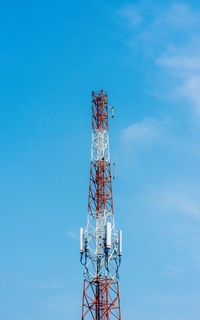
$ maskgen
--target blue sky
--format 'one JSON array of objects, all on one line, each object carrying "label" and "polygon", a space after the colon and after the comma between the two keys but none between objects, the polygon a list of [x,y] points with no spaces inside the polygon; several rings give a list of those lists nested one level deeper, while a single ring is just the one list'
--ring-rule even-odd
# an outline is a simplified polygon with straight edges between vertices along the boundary
[{"label": "blue sky", "polygon": [[79,263],[79,227],[86,225],[91,134],[91,91],[101,89],[103,80],[104,89],[108,90],[110,104],[115,106],[115,117],[110,124],[110,144],[112,160],[116,162],[116,178],[113,183],[116,226],[124,231],[124,254],[120,272],[121,304],[123,319],[152,320],[199,320],[200,308],[200,168],[200,4],[196,1],[181,2],[177,1],[95,1],[19,1],[1,2],[0,19],[1,36],[0,65],[0,149],[1,184],[0,189],[0,252],[1,256],[0,273],[0,319],[5,320],[49,320],[80,319],[83,271]]}]

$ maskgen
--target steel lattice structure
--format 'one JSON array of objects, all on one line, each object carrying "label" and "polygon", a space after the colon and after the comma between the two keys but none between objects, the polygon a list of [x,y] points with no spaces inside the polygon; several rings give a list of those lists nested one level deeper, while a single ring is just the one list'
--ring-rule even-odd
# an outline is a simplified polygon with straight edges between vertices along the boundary
[{"label": "steel lattice structure", "polygon": [[91,153],[90,174],[87,227],[84,230],[80,227],[80,244],[81,262],[84,267],[84,279],[82,309],[82,320],[91,319],[95,320],[114,319],[121,320],[118,274],[118,269],[121,261],[122,249],[122,231],[117,232],[115,229],[113,205],[111,166],[109,148],[109,116],[113,117],[113,107],[108,107],[108,98],[107,93],[102,90],[96,92],[92,92],[92,142]]}]

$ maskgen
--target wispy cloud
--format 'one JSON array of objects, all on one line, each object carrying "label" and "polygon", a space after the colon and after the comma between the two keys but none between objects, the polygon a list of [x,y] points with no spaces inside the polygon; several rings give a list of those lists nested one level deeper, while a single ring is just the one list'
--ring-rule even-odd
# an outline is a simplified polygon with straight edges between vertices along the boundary
[{"label": "wispy cloud", "polygon": [[72,239],[73,240],[79,241],[77,240],[79,240],[79,236],[78,232],[76,232],[68,230],[66,233],[68,237]]},{"label": "wispy cloud", "polygon": [[177,84],[175,88],[175,93],[182,97],[186,98],[193,107],[194,112],[200,117],[200,53],[199,55],[192,53],[188,53],[188,55],[184,54],[163,56],[157,59],[157,63],[161,66],[166,68],[166,72],[168,73],[170,72],[177,81]]},{"label": "wispy cloud", "polygon": [[147,143],[155,141],[159,141],[163,137],[163,133],[165,129],[166,124],[168,123],[167,121],[163,121],[153,118],[146,118],[142,120],[142,121],[134,123],[129,126],[121,131],[121,138],[123,142],[124,143],[128,144],[133,143]]},{"label": "wispy cloud", "polygon": [[181,213],[189,214],[191,216],[198,218],[200,218],[200,201],[190,194],[186,192],[172,190],[168,190],[160,194],[160,198],[162,203],[174,212]]},{"label": "wispy cloud", "polygon": [[[134,170],[129,170],[128,175],[134,178],[139,171],[139,179],[142,175],[142,191],[133,185],[130,193],[134,199],[137,191],[140,207],[140,212],[155,229],[152,233],[155,238],[159,235],[160,242],[157,249],[164,247],[165,253],[160,269],[160,275],[168,278],[171,284],[176,276],[176,289],[180,292],[186,276],[186,281],[191,288],[195,288],[194,279],[198,280],[198,274],[200,267],[200,244],[199,240],[200,220],[200,200],[199,173],[197,161],[199,156],[199,126],[191,126],[195,123],[187,120],[200,119],[200,12],[191,3],[171,2],[160,4],[154,8],[155,2],[140,1],[140,5],[135,5],[131,9],[127,6],[125,15],[121,12],[122,27],[126,21],[127,29],[124,29],[124,40],[132,54],[132,63],[142,77],[144,87],[151,87],[147,94],[165,100],[163,109],[156,115],[156,109],[152,111],[153,116],[135,123],[132,123],[121,131],[121,140],[126,150],[136,150],[136,156],[124,157],[127,172],[127,160],[130,167],[134,161]],[[175,294],[170,297],[162,296],[161,300],[165,301],[168,306],[177,305],[182,306],[188,303],[193,306],[193,311],[198,305],[198,298],[194,304],[191,292],[187,297],[176,297],[176,293],[172,290]],[[139,16],[138,23],[131,26],[131,10]],[[148,165],[151,160],[151,155],[156,164],[151,173]],[[166,319],[178,319],[183,317],[171,313]],[[146,149],[150,146],[154,148],[153,153],[147,157]],[[144,151],[137,162],[137,151],[142,147]],[[170,124],[157,118],[170,118]],[[160,305],[160,294],[157,299]],[[190,318],[184,315],[186,320]],[[129,9],[130,15],[126,14]]]},{"label": "wispy cloud", "polygon": [[51,296],[48,297],[44,303],[47,309],[54,313],[61,319],[67,318],[72,318],[80,316],[81,311],[80,310],[80,297],[76,295],[78,294],[72,293],[68,293],[70,294],[63,294]]},{"label": "wispy cloud", "polygon": [[163,273],[164,276],[167,276],[174,277],[178,275],[179,275],[182,270],[182,268],[181,267],[174,264],[168,264],[165,269]]},{"label": "wispy cloud", "polygon": [[188,268],[192,270],[196,269],[200,269],[200,238],[199,234],[200,226],[200,208],[199,187],[194,183],[192,186],[188,181],[180,182],[176,180],[168,184],[168,186],[161,186],[150,191],[144,200],[151,209],[151,215],[153,210],[153,212],[160,217],[161,221],[166,223],[163,227],[173,241],[174,243],[174,250],[176,250],[178,259],[175,259],[166,266],[163,274],[169,276],[173,276],[177,275]]},{"label": "wispy cloud", "polygon": [[35,285],[36,288],[41,289],[64,289],[68,288],[68,287],[64,281],[62,281],[54,279],[55,280],[51,280],[47,282],[42,282]]},{"label": "wispy cloud", "polygon": [[[180,2],[170,5],[165,5],[155,10],[151,10],[153,4],[149,4],[147,9],[142,3],[137,6],[123,7],[121,14],[122,20],[126,19],[128,28],[131,28],[131,20],[134,21],[134,14],[131,12],[137,13],[140,28],[136,32],[134,26],[132,28],[132,37],[129,42],[131,47],[134,47],[134,52],[139,51],[141,55],[148,56],[154,65],[154,68],[158,67],[158,76],[163,79],[163,87],[160,85],[159,90],[165,91],[165,99],[170,97],[171,100],[174,97],[179,98],[183,104],[189,106],[195,115],[200,116],[200,27],[200,11],[193,9],[192,5]],[[164,84],[168,81],[168,85],[164,87]],[[155,91],[159,88],[155,85]]]},{"label": "wispy cloud", "polygon": [[177,75],[184,76],[186,77],[192,73],[193,73],[195,76],[196,72],[200,72],[200,55],[199,57],[193,54],[192,56],[188,55],[172,55],[172,54],[169,56],[162,56],[157,59],[157,63],[168,68],[171,68],[171,71],[175,73]]},{"label": "wispy cloud", "polygon": [[173,234],[175,235],[177,239],[176,244],[179,249],[181,249],[186,253],[193,268],[200,270],[200,238],[199,234],[200,224],[198,221],[195,225],[196,226],[180,225],[173,228],[172,229]]},{"label": "wispy cloud", "polygon": [[194,220],[189,220],[191,221],[200,223],[200,196],[199,198],[200,187],[198,183],[198,177],[196,180],[192,179],[184,178],[182,174],[178,179],[177,175],[174,180],[170,180],[163,185],[155,186],[153,187],[151,184],[151,189],[146,194],[146,201],[152,208],[152,204],[155,212],[162,214],[167,214],[168,217],[173,216],[178,216],[187,217]]},{"label": "wispy cloud", "polygon": [[178,29],[182,31],[190,31],[192,27],[193,28],[199,25],[199,17],[198,12],[194,10],[186,3],[180,2],[178,2],[168,7],[168,10],[164,10],[160,13],[160,17],[155,19],[155,21],[159,21],[160,23],[167,24],[168,26],[177,30]]},{"label": "wispy cloud", "polygon": [[194,108],[195,113],[200,117],[200,72],[199,74],[192,77],[190,77],[186,80],[181,88],[182,89],[181,92],[182,95],[187,97],[189,101],[191,101],[192,104]]},{"label": "wispy cloud", "polygon": [[137,6],[131,5],[123,5],[118,12],[118,14],[121,18],[127,25],[130,28],[136,27],[136,26],[140,25],[142,18],[142,17],[139,11],[136,7]]}]

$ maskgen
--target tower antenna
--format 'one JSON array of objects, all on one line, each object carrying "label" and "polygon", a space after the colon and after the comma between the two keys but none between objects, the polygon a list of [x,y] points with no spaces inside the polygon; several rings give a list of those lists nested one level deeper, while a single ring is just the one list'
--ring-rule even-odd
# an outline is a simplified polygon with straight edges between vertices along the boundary
[{"label": "tower antenna", "polygon": [[101,90],[92,93],[92,139],[89,189],[87,227],[84,229],[80,227],[80,246],[81,262],[84,267],[84,277],[82,307],[82,320],[121,320],[120,300],[119,291],[118,272],[121,261],[122,251],[122,231],[117,232],[115,229],[114,218],[111,165],[109,146],[109,115],[108,97],[107,92]]}]

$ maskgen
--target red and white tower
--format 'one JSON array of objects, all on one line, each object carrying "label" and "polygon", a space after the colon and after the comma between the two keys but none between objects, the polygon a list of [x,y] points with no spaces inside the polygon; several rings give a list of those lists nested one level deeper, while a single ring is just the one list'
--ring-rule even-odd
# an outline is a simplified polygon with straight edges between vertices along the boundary
[{"label": "red and white tower", "polygon": [[109,117],[113,117],[113,107],[108,107],[108,98],[107,93],[102,90],[96,92],[92,92],[92,140],[89,190],[87,228],[80,228],[80,244],[81,262],[84,267],[84,278],[82,308],[82,320],[92,319],[93,320],[110,320],[114,319],[121,320],[118,274],[118,270],[120,265],[122,252],[122,231],[116,232],[114,222],[113,198],[112,191],[112,179],[109,146]]}]

